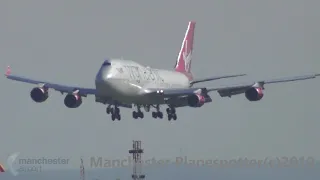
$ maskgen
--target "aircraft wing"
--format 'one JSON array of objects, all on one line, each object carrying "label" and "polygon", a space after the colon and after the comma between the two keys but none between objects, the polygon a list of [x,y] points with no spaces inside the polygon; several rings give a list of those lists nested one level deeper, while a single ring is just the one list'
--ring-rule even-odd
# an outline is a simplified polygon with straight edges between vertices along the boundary
[{"label": "aircraft wing", "polygon": [[265,84],[280,83],[295,81],[311,79],[315,78],[318,76],[320,76],[320,74],[311,74],[309,75],[297,76],[282,78],[268,80],[264,80],[253,83],[246,83],[237,85],[233,85],[224,87],[214,88],[207,88],[207,92],[213,91],[217,91],[221,97],[226,97],[226,96],[230,97],[233,95],[241,94],[243,93],[250,88],[254,87],[258,88],[259,87],[263,89]]},{"label": "aircraft wing", "polygon": [[188,88],[176,88],[160,89],[150,88],[144,89],[144,93],[152,95],[156,95],[155,94],[170,98],[171,97],[185,96],[193,94],[199,94],[203,93],[206,94],[212,91],[216,91],[221,95],[219,96],[223,97],[240,94],[244,93],[244,92],[250,88],[255,87],[259,87],[263,89],[265,84],[280,83],[294,81],[304,80],[316,78],[318,76],[320,76],[320,74],[310,74],[312,75],[307,75],[291,77],[281,78],[276,79],[266,80],[259,81],[255,83],[247,83],[236,85],[232,85],[224,87],[212,88],[201,87],[197,88],[198,87]]},{"label": "aircraft wing", "polygon": [[90,88],[84,88],[73,86],[69,86],[52,83],[44,81],[30,79],[25,77],[14,75],[11,74],[11,70],[9,66],[8,65],[7,71],[5,75],[8,79],[26,83],[33,84],[37,84],[40,86],[53,89],[62,93],[72,93],[76,91],[78,91],[77,94],[78,94],[85,97],[88,95],[93,95],[96,93],[96,89]]},{"label": "aircraft wing", "polygon": [[244,76],[247,74],[234,74],[236,75],[231,75],[219,76],[215,76],[207,78],[197,79],[194,80],[190,82],[191,85],[202,82],[211,81],[221,79],[235,77]]}]

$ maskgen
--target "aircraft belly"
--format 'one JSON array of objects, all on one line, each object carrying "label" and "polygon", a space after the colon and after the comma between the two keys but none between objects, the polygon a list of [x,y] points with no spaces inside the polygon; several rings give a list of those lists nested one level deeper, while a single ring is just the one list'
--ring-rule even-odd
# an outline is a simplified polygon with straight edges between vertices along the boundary
[{"label": "aircraft belly", "polygon": [[134,103],[140,99],[141,99],[140,94],[139,96],[140,88],[137,86],[135,86],[122,79],[110,79],[106,82],[102,83],[98,83],[96,84],[98,93],[99,96],[110,97],[114,100],[117,101],[124,103],[128,103],[129,104]]},{"label": "aircraft belly", "polygon": [[110,98],[115,101],[118,101],[122,103],[131,104],[166,104],[166,103],[163,97],[152,94],[147,94],[141,93],[141,88],[143,87],[156,88],[162,88],[160,84],[155,84],[151,83],[147,85],[142,82],[140,83],[142,84],[135,82],[131,82],[127,80],[119,79],[108,79],[107,81],[97,82],[96,83],[97,92],[98,94],[97,95],[101,97]]}]

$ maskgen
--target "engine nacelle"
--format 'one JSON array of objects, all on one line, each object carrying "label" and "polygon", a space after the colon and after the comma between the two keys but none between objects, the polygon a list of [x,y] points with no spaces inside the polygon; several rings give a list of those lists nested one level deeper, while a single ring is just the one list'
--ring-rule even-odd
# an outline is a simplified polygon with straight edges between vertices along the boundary
[{"label": "engine nacelle", "polygon": [[33,101],[37,102],[38,103],[44,102],[49,97],[48,93],[48,89],[40,87],[35,87],[37,88],[33,88],[30,93],[30,95]]},{"label": "engine nacelle", "polygon": [[64,102],[65,106],[69,108],[75,108],[79,107],[82,103],[82,99],[81,96],[80,96],[76,94],[69,94],[65,97]]},{"label": "engine nacelle", "polygon": [[199,94],[195,94],[188,96],[187,101],[189,106],[192,107],[200,107],[204,105],[205,101],[205,97]]},{"label": "engine nacelle", "polygon": [[249,89],[245,92],[245,97],[250,101],[258,101],[262,99],[264,95],[263,92],[262,88],[259,88],[253,87]]}]

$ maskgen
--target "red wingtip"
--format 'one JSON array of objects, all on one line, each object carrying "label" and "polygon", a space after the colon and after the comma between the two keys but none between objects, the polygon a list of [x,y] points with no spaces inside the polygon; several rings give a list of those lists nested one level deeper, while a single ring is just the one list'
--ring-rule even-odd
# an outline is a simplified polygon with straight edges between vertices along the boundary
[{"label": "red wingtip", "polygon": [[6,74],[4,75],[9,76],[11,74],[11,70],[10,66],[7,66]]}]

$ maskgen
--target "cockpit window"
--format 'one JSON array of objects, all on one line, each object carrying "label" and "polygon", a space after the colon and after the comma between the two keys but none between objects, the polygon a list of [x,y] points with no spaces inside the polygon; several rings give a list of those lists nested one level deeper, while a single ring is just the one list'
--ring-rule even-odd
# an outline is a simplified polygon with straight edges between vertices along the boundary
[{"label": "cockpit window", "polygon": [[105,60],[102,65],[103,66],[110,66],[111,64],[109,60]]}]

